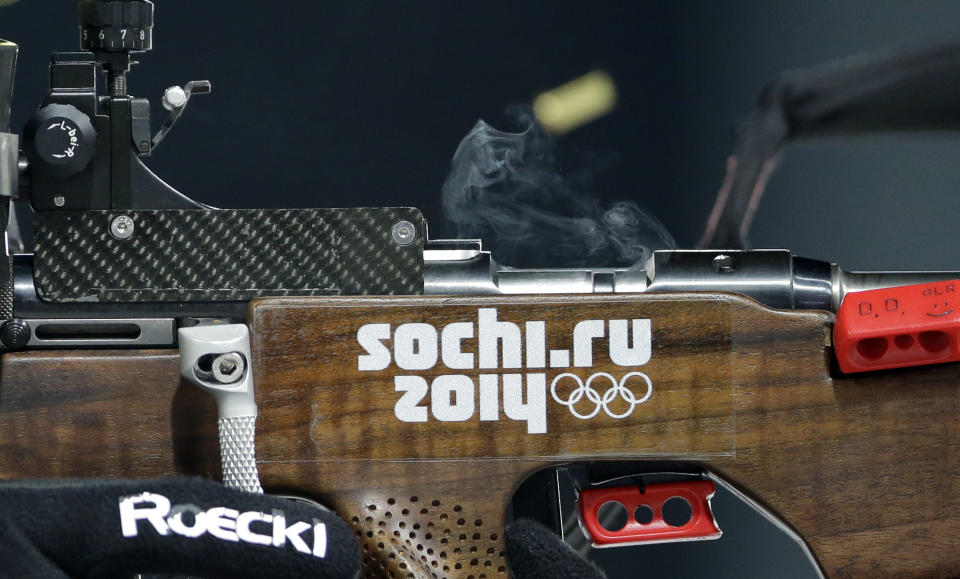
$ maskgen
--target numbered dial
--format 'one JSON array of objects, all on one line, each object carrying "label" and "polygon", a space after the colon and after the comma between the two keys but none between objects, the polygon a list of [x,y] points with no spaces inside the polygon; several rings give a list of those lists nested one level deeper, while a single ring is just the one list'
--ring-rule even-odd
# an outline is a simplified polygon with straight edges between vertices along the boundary
[{"label": "numbered dial", "polygon": [[94,51],[149,51],[152,47],[152,31],[148,29],[118,28],[86,28],[81,31],[82,45],[85,50]]},{"label": "numbered dial", "polygon": [[149,51],[152,47],[153,3],[145,0],[112,1],[86,0],[79,4],[80,19],[81,45],[85,50],[96,51]]}]

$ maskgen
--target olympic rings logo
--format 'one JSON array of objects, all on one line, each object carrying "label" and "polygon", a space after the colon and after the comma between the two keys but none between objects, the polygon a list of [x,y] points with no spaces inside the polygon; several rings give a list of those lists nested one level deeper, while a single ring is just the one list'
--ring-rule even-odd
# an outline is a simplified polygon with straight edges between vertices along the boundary
[{"label": "olympic rings logo", "polygon": [[[550,389],[551,395],[556,402],[568,407],[573,416],[584,420],[592,418],[598,414],[601,409],[610,417],[616,419],[621,419],[630,415],[636,406],[645,402],[649,399],[653,391],[652,383],[649,377],[641,372],[631,372],[623,376],[619,381],[609,373],[599,372],[590,376],[584,383],[580,377],[571,373],[562,373],[553,379]],[[646,392],[640,399],[626,384],[633,377],[640,377],[646,384]],[[577,385],[566,398],[561,398],[557,392],[557,385],[564,379],[572,379]],[[595,405],[592,411],[586,414],[580,413],[575,406],[584,398]],[[622,413],[615,413],[610,408],[610,403],[619,398],[630,406]],[[593,388],[593,382],[599,378],[603,378],[609,381],[611,385],[601,394],[597,389]]]}]

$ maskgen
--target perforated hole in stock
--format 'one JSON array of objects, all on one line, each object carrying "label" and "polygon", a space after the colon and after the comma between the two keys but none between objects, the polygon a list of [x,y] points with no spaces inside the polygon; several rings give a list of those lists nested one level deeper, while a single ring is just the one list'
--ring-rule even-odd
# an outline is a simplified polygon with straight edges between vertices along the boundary
[{"label": "perforated hole in stock", "polygon": [[505,555],[499,529],[488,529],[482,519],[473,516],[461,505],[439,499],[414,496],[395,496],[379,501],[371,501],[364,505],[362,516],[355,516],[349,521],[363,549],[361,577],[400,579],[443,578],[484,579],[507,577]]}]

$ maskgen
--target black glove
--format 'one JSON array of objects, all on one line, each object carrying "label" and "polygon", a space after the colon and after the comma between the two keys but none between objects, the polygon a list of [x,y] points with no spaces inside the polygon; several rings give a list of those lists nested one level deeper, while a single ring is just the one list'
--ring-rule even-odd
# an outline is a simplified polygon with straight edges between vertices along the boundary
[{"label": "black glove", "polygon": [[563,542],[560,538],[544,525],[529,519],[518,519],[507,526],[505,533],[508,559],[514,579],[605,579],[603,572]]},{"label": "black glove", "polygon": [[305,503],[230,489],[211,481],[194,478],[163,478],[143,480],[8,481],[0,484],[0,578],[128,577],[140,573],[242,578],[281,577],[354,578],[360,568],[360,547],[347,524],[333,513]]}]

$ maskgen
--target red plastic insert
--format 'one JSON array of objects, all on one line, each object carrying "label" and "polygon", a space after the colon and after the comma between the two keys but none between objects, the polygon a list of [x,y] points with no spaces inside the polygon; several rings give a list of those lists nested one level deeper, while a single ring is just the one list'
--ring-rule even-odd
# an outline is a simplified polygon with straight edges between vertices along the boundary
[{"label": "red plastic insert", "polygon": [[960,360],[960,280],[954,280],[851,293],[847,294],[838,312],[834,332],[834,348],[842,372],[849,373],[956,361]]},{"label": "red plastic insert", "polygon": [[[714,482],[707,480],[691,481],[647,485],[643,494],[637,486],[631,486],[591,489],[582,491],[579,498],[580,518],[583,527],[596,548],[616,545],[714,539],[722,535],[715,523],[709,502],[715,491]],[[627,523],[622,529],[612,531],[604,528],[599,519],[599,512],[602,506],[611,501],[619,503],[627,510]],[[672,498],[683,499],[690,506],[691,516],[687,522],[678,526],[671,525],[663,518],[663,505]]]}]

